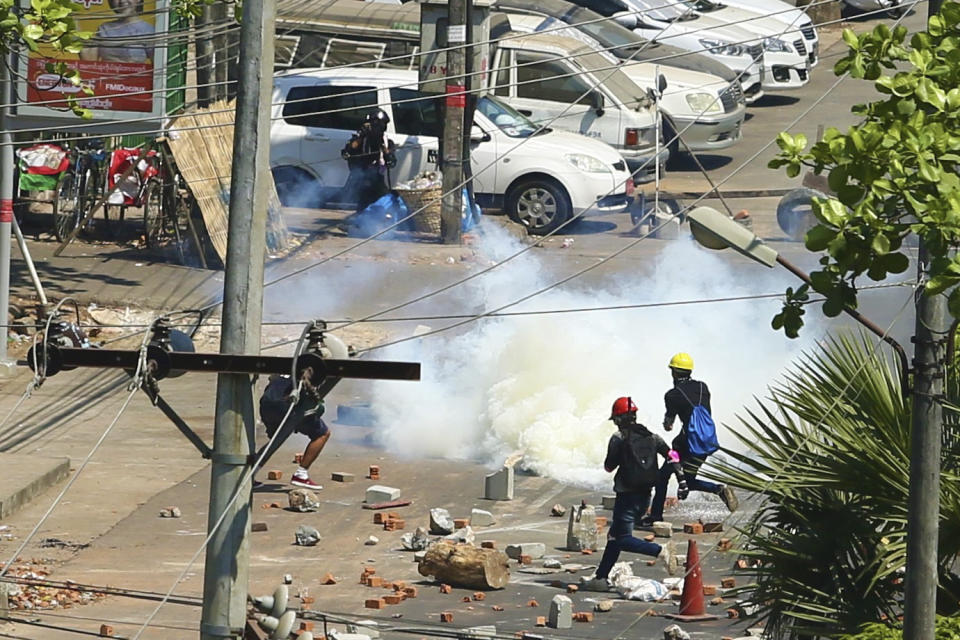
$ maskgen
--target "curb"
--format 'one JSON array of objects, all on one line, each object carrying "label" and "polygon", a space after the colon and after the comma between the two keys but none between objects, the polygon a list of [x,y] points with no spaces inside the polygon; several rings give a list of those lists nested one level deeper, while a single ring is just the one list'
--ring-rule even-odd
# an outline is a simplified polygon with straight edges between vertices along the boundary
[{"label": "curb", "polygon": [[0,454],[0,460],[5,471],[4,491],[0,496],[0,520],[5,519],[28,504],[31,500],[49,488],[65,479],[69,474],[70,462],[69,458],[39,458],[33,455],[11,454]]}]

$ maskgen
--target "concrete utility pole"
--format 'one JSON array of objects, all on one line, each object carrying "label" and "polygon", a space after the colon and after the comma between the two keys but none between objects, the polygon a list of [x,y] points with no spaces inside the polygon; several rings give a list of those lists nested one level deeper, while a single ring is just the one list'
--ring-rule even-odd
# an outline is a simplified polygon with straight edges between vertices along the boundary
[{"label": "concrete utility pole", "polygon": [[[241,59],[239,70],[223,305],[221,353],[259,354],[260,346],[269,171],[270,113],[274,51],[275,0],[245,0],[241,30]],[[249,485],[241,487],[241,481],[249,471],[255,443],[255,420],[252,381],[248,374],[227,374],[218,375],[215,425],[208,521],[208,532],[223,512],[236,490],[244,493],[230,508],[221,526],[211,539],[206,551],[201,639],[241,638],[245,621],[248,576],[250,516]]]},{"label": "concrete utility pole", "polygon": [[[937,561],[940,490],[941,436],[943,417],[944,372],[947,340],[950,327],[946,298],[942,295],[930,296],[922,295],[917,299],[916,312],[910,464],[903,638],[914,640],[934,640],[936,601],[938,580]],[[921,242],[918,258],[918,271],[921,278],[926,274],[930,256]]]},{"label": "concrete utility pole", "polygon": [[[13,217],[14,175],[14,150],[12,145],[13,139],[7,121],[7,107],[2,105],[9,104],[11,95],[9,71],[6,64],[0,64],[0,139],[0,205],[0,310],[2,310],[2,324],[6,326],[9,307],[11,247],[11,232]],[[14,363],[8,359],[7,342],[8,328],[4,326],[0,339],[0,375],[12,369]]]},{"label": "concrete utility pole", "polygon": [[209,6],[203,6],[200,15],[195,17],[195,26],[197,34],[194,38],[195,45],[197,94],[197,105],[202,108],[208,107],[213,100],[213,90],[214,74],[213,70],[214,58],[214,43],[213,39],[206,30],[212,22],[213,9]]},{"label": "concrete utility pole", "polygon": [[464,154],[463,133],[464,113],[466,105],[466,84],[464,75],[468,24],[466,0],[448,0],[447,46],[451,48],[446,53],[447,73],[443,138],[443,163],[442,167],[443,189],[441,220],[442,239],[444,244],[458,244],[461,240],[462,191]]}]

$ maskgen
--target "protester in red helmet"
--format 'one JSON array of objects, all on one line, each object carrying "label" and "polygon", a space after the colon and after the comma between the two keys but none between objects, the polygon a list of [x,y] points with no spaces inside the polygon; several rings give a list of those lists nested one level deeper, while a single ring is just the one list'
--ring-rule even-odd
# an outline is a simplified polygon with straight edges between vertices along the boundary
[{"label": "protester in red helmet", "polygon": [[673,461],[678,482],[684,486],[678,457],[661,438],[636,421],[637,408],[630,397],[621,397],[614,402],[610,418],[620,430],[610,437],[604,467],[607,472],[615,471],[614,484],[616,499],[606,547],[594,578],[582,580],[583,587],[588,590],[605,591],[609,589],[608,577],[622,550],[657,557],[663,561],[671,575],[675,572],[676,566],[670,542],[662,545],[633,537],[634,523],[645,514],[650,501],[651,491],[657,480],[659,471],[658,454],[664,457],[669,465]]}]

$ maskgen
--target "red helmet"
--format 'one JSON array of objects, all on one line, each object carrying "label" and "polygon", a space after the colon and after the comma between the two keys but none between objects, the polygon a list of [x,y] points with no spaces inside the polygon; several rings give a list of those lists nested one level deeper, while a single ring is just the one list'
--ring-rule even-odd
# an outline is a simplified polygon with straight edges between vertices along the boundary
[{"label": "red helmet", "polygon": [[611,413],[611,420],[619,416],[630,413],[635,413],[639,410],[630,397],[620,397],[614,402]]}]

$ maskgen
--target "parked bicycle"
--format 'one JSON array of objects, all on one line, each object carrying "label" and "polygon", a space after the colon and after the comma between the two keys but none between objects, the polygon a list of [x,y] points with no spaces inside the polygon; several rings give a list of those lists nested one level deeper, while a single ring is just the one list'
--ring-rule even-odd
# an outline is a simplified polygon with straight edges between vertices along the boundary
[{"label": "parked bicycle", "polygon": [[[101,139],[92,139],[87,141],[78,142],[69,152],[71,160],[71,167],[63,173],[58,185],[53,214],[53,231],[58,240],[65,241],[86,218],[88,211],[98,203],[103,196],[106,177],[105,162],[108,155]],[[106,207],[104,207],[104,223],[109,230],[110,222]]]}]

